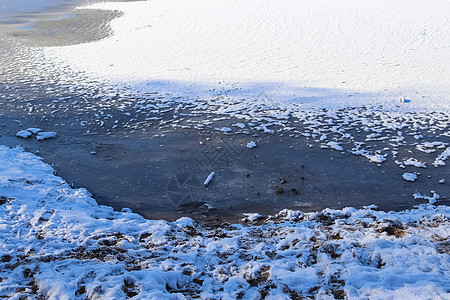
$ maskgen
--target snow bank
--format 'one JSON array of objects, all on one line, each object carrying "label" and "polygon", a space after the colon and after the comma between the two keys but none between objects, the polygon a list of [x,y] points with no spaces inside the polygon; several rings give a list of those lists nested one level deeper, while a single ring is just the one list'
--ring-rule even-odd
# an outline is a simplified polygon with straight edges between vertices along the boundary
[{"label": "snow bank", "polygon": [[311,296],[318,298],[327,297],[421,299],[448,297],[450,282],[449,234],[450,230],[450,209],[445,206],[422,205],[410,211],[394,212],[375,211],[372,206],[361,210],[349,208],[310,213],[286,210],[259,225],[239,224],[210,227],[196,223],[187,217],[171,223],[160,220],[147,220],[130,212],[116,212],[105,206],[99,206],[85,189],[73,189],[60,178],[53,175],[54,170],[39,158],[18,148],[12,149],[0,146],[0,258],[0,297],[17,298],[83,299],[88,298],[116,299],[136,296],[136,299],[181,299],[199,296],[206,299],[229,298],[250,298],[285,299]]},{"label": "snow bank", "polygon": [[[306,107],[334,107],[382,104],[387,107],[420,108],[448,110],[450,106],[450,86],[447,81],[450,76],[450,36],[447,31],[450,26],[450,3],[445,0],[429,2],[421,0],[376,1],[344,0],[340,1],[292,0],[250,0],[246,1],[228,0],[156,0],[148,1],[117,3],[99,3],[87,7],[121,11],[125,14],[112,22],[113,36],[95,43],[44,49],[49,64],[69,66],[77,72],[85,72],[91,77],[129,85],[136,91],[161,91],[185,97],[221,96],[254,98],[263,91],[280,106],[287,106],[291,103],[299,103]],[[406,100],[399,102],[399,97]]]}]

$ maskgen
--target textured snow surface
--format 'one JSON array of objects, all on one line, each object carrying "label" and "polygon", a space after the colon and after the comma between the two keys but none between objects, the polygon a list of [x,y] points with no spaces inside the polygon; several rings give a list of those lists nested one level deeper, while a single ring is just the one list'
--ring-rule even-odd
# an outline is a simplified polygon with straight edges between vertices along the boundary
[{"label": "textured snow surface", "polygon": [[94,43],[44,49],[45,53],[51,64],[62,67],[68,65],[76,71],[86,72],[90,77],[128,85],[137,91],[163,91],[187,98],[188,96],[201,97],[220,94],[228,97],[255,97],[262,91],[282,107],[296,102],[306,107],[336,107],[381,104],[387,107],[418,108],[448,110],[450,106],[450,37],[450,2],[446,0],[427,1],[419,0],[340,0],[288,0],[284,1],[266,0],[239,1],[235,0],[155,0],[149,1],[118,3],[100,3],[88,7],[121,11],[125,14],[112,22],[113,36]]},{"label": "textured snow surface", "polygon": [[360,210],[349,208],[310,213],[285,210],[268,220],[257,220],[259,225],[251,223],[256,218],[248,218],[248,224],[202,226],[187,217],[176,221],[148,220],[129,212],[115,212],[110,207],[99,206],[85,189],[73,189],[60,178],[53,175],[54,170],[39,158],[18,148],[12,149],[0,145],[0,297],[20,299],[24,297],[58,299],[116,299],[134,296],[138,299],[181,299],[199,296],[204,299],[258,299],[265,296],[269,299],[287,299],[311,296],[318,298],[347,298],[444,299],[450,297],[450,259],[449,255],[450,209],[445,206],[422,205],[410,211],[394,212],[375,211],[374,205]]}]

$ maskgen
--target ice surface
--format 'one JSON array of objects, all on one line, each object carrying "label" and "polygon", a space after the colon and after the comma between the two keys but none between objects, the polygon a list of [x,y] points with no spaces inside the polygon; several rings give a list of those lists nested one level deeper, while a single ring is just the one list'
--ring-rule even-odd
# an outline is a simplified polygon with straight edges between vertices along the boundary
[{"label": "ice surface", "polygon": [[[71,67],[77,72],[86,72],[91,77],[129,85],[136,91],[161,91],[179,95],[186,100],[191,97],[212,96],[257,98],[253,104],[266,103],[271,98],[278,107],[288,107],[293,103],[308,107],[331,107],[377,105],[404,110],[419,108],[431,110],[448,110],[450,106],[450,58],[450,36],[446,30],[450,27],[450,2],[443,0],[429,2],[421,0],[375,1],[344,0],[340,1],[290,0],[285,1],[265,0],[238,1],[234,0],[157,0],[123,3],[100,3],[87,7],[123,11],[124,15],[112,22],[113,36],[94,43],[44,49],[47,59],[52,64]],[[269,97],[257,97],[262,92]],[[409,100],[399,103],[399,97]]]}]

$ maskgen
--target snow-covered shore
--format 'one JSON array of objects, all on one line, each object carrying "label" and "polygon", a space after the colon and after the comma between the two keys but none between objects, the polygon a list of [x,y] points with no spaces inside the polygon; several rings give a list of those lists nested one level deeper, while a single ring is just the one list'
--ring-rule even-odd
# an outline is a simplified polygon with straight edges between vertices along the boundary
[{"label": "snow-covered shore", "polygon": [[376,211],[372,206],[360,210],[349,208],[311,213],[285,210],[267,220],[256,220],[257,224],[197,224],[189,218],[182,218],[172,223],[160,220],[148,220],[127,211],[117,213],[108,207],[98,205],[85,189],[73,189],[60,178],[53,175],[53,169],[38,157],[19,148],[11,149],[0,145],[0,225],[1,231],[0,256],[0,296],[15,299],[25,296],[36,298],[43,296],[50,299],[77,299],[92,298],[116,299],[134,296],[138,299],[181,299],[196,296],[206,299],[259,299],[266,296],[270,299],[285,299],[313,296],[320,298],[420,299],[447,298],[450,294],[450,258],[449,254],[450,210],[447,206],[422,205],[411,210],[396,212]]}]

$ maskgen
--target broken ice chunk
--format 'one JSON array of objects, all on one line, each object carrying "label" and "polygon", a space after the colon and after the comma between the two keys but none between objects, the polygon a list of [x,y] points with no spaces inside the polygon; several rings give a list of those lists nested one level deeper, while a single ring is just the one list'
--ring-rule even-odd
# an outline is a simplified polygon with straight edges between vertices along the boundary
[{"label": "broken ice chunk", "polygon": [[402,175],[403,179],[405,179],[407,181],[413,182],[417,179],[417,175],[413,173],[405,173]]},{"label": "broken ice chunk", "polygon": [[16,133],[17,138],[18,137],[26,139],[27,138],[31,136],[32,134],[32,133],[26,130],[22,130]]},{"label": "broken ice chunk", "polygon": [[52,138],[56,137],[56,132],[39,132],[36,137],[38,141],[39,140],[43,140]]},{"label": "broken ice chunk", "polygon": [[255,142],[254,141],[250,141],[252,142],[247,143],[247,148],[251,149],[256,147],[257,146]]}]

